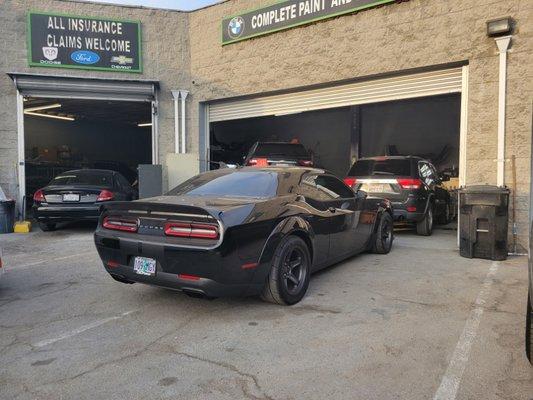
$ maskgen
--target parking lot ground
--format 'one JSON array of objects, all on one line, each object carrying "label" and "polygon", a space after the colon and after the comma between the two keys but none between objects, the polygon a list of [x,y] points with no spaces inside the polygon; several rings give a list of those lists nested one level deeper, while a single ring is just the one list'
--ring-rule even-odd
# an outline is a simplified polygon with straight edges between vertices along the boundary
[{"label": "parking lot ground", "polygon": [[515,256],[504,262],[460,258],[457,251],[455,231],[437,230],[432,237],[419,237],[410,232],[399,232],[390,255],[364,254],[350,259],[313,276],[307,296],[297,306],[285,307],[267,304],[255,298],[206,300],[189,298],[181,293],[143,285],[126,285],[115,282],[105,273],[92,243],[92,226],[76,226],[54,232],[0,236],[7,271],[0,280],[0,399],[399,399],[533,399],[533,372],[524,355],[525,308],[527,285],[527,258]]}]

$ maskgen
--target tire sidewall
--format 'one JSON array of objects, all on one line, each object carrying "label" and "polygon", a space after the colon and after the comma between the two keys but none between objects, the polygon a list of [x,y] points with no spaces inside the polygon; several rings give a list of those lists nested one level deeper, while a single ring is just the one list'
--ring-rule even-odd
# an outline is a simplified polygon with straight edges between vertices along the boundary
[{"label": "tire sidewall", "polygon": [[[392,247],[394,239],[393,218],[387,213],[383,213],[380,217],[378,228],[376,234],[374,249],[375,253],[385,254],[389,253]],[[384,227],[388,221],[390,232],[390,239],[384,243],[382,239]]]},{"label": "tire sidewall", "polygon": [[[277,275],[276,279],[279,294],[286,305],[291,305],[298,303],[305,295],[309,285],[310,277],[311,259],[308,247],[304,241],[298,237],[294,236],[289,236],[281,243],[279,255],[276,259],[276,263],[275,267]],[[306,270],[303,284],[300,290],[297,294],[292,294],[288,293],[283,282],[283,261],[290,251],[291,251],[296,247],[301,251],[306,263]]]}]

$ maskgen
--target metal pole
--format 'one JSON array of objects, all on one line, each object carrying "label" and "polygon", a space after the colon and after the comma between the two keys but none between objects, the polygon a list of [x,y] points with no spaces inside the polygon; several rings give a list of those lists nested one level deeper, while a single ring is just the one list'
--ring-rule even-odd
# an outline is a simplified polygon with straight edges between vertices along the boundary
[{"label": "metal pole", "polygon": [[511,36],[506,36],[495,39],[499,52],[499,89],[498,112],[498,138],[497,161],[497,186],[502,187],[505,185],[505,133],[506,99],[507,52],[511,41]]},{"label": "metal pole", "polygon": [[178,90],[171,90],[174,102],[174,115],[175,143],[175,152],[176,154],[180,153],[180,138],[179,125],[180,127],[179,120],[179,110],[178,106],[180,91]]},{"label": "metal pole", "polygon": [[185,154],[187,149],[186,142],[186,131],[185,133],[186,125],[186,106],[185,102],[189,92],[185,90],[181,90],[180,92],[181,102],[181,130],[182,144],[181,151],[184,155]]}]

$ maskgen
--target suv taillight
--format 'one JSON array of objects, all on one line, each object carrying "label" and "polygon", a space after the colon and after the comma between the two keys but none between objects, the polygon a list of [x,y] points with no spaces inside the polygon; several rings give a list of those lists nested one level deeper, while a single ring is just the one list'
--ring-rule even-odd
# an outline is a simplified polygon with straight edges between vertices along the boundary
[{"label": "suv taillight", "polygon": [[346,185],[352,188],[354,188],[357,183],[357,179],[352,177],[347,177],[343,180]]},{"label": "suv taillight", "polygon": [[164,227],[164,231],[165,235],[169,236],[190,238],[211,239],[219,239],[219,229],[217,225],[197,223],[168,222],[167,222]]},{"label": "suv taillight", "polygon": [[110,217],[106,216],[103,221],[102,226],[106,229],[121,231],[128,232],[137,232],[138,228],[138,219],[127,219],[116,217]]},{"label": "suv taillight", "polygon": [[99,195],[96,201],[99,202],[105,201],[109,201],[114,199],[114,193],[108,190],[102,190]]},{"label": "suv taillight", "polygon": [[403,188],[401,189],[419,189],[422,185],[422,183],[420,179],[406,178],[401,178],[397,179],[398,184]]},{"label": "suv taillight", "polygon": [[313,161],[309,160],[298,160],[298,165],[308,167],[312,167],[313,165]]},{"label": "suv taillight", "polygon": [[44,196],[43,190],[41,188],[34,193],[33,200],[36,202],[45,202],[46,200]]}]

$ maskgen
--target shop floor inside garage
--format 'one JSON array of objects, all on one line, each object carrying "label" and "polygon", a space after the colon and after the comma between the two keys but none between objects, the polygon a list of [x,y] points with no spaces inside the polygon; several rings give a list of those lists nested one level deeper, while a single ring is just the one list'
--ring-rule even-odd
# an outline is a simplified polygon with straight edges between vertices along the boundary
[{"label": "shop floor inside garage", "polygon": [[524,316],[527,286],[527,259],[517,256],[502,262],[461,258],[456,250],[456,232],[437,229],[432,237],[419,237],[410,232],[399,232],[391,255],[362,254],[312,276],[308,294],[299,305],[285,307],[264,303],[254,298],[206,300],[188,298],[180,293],[142,285],[123,285],[112,280],[104,271],[92,242],[92,227],[78,226],[49,233],[35,231],[28,235],[1,235],[6,272],[0,279],[0,398],[139,399],[151,398],[254,399],[530,399],[533,393],[533,370],[524,355]]}]

